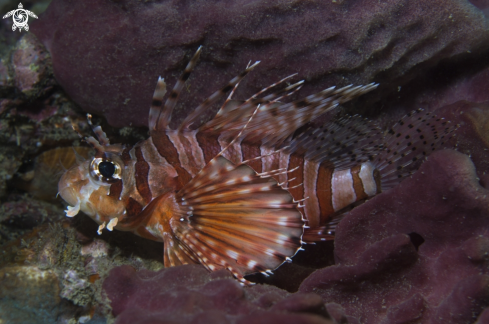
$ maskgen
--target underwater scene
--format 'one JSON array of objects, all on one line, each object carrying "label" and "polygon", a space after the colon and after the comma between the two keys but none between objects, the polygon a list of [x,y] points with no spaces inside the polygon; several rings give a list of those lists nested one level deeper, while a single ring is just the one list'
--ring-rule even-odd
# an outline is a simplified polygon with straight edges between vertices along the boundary
[{"label": "underwater scene", "polygon": [[0,0],[0,203],[0,323],[111,323],[122,324],[249,323],[340,324],[489,323],[489,0],[266,0],[248,1],[226,0],[82,0]]}]

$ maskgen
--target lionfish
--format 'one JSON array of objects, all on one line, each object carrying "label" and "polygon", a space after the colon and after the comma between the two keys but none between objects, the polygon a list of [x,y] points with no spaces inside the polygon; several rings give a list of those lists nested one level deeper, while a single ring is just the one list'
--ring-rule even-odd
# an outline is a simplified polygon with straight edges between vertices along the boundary
[{"label": "lionfish", "polygon": [[[358,116],[345,117],[318,128],[302,127],[324,113],[377,87],[376,83],[360,86],[332,87],[302,99],[286,103],[281,101],[301,88],[303,81],[287,85],[290,76],[267,87],[244,101],[231,99],[238,84],[259,62],[249,66],[225,86],[208,97],[175,129],[170,128],[171,115],[183,88],[201,53],[199,48],[176,83],[164,105],[163,100],[167,88],[163,78],[158,79],[149,114],[150,137],[131,147],[120,144],[111,144],[100,126],[95,127],[89,122],[97,138],[85,137],[86,142],[96,151],[95,155],[66,171],[59,183],[59,194],[69,205],[65,213],[71,218],[82,211],[99,224],[99,235],[103,229],[129,231],[147,239],[164,242],[164,263],[166,267],[194,263],[201,264],[211,271],[227,268],[242,284],[251,284],[244,277],[250,274],[260,272],[266,275],[294,256],[304,244],[334,238],[335,228],[345,208],[378,194],[397,184],[400,178],[409,173],[407,166],[436,149],[451,130],[446,121],[418,111],[408,115],[384,133],[371,122]],[[194,129],[191,125],[211,106],[225,96],[230,93],[213,119]],[[283,88],[274,92],[268,90],[279,86]]]}]

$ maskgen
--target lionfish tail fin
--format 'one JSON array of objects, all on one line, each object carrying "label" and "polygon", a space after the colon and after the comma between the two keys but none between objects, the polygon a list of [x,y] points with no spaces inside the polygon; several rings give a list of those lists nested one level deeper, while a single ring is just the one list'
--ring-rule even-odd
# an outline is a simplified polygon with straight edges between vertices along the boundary
[{"label": "lionfish tail fin", "polygon": [[419,168],[419,166],[431,152],[447,147],[447,142],[454,136],[457,126],[448,121],[422,109],[418,109],[409,113],[388,130],[383,145],[383,149],[373,162],[377,170],[380,170],[382,191],[388,190],[398,184],[403,178],[412,174]]},{"label": "lionfish tail fin", "polygon": [[208,270],[227,269],[240,281],[245,284],[250,284],[244,277],[248,274],[273,270],[292,257],[301,247],[304,222],[302,216],[288,191],[281,188],[273,178],[260,176],[251,168],[243,164],[235,165],[223,157],[218,157],[209,162],[191,181],[178,192],[175,199],[179,212],[173,214],[170,224],[172,232],[171,241],[165,243],[165,264],[169,266],[193,262],[202,263]]},{"label": "lionfish tail fin", "polygon": [[286,97],[297,91],[302,85],[303,81],[297,82],[269,95],[258,97],[259,95],[273,87],[284,82],[285,78],[254,95],[239,105],[234,102],[232,106],[222,108],[216,117],[204,125],[201,130],[216,132],[224,132],[227,137],[233,137],[243,126],[248,120],[257,104],[261,105],[256,117],[242,136],[248,141],[273,146],[278,145],[285,141],[295,130],[326,112],[341,104],[351,100],[376,88],[378,84],[372,83],[365,86],[348,86],[338,89],[332,87],[302,99],[287,103],[279,102],[282,98]]}]

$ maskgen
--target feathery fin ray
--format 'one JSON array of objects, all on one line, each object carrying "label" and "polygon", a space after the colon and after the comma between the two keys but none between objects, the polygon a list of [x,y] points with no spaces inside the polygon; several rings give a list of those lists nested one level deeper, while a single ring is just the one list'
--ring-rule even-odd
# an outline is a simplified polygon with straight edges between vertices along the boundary
[{"label": "feathery fin ray", "polygon": [[210,270],[227,269],[243,283],[248,283],[243,277],[252,273],[275,269],[300,249],[303,226],[302,214],[297,210],[297,205],[290,194],[281,188],[273,178],[262,178],[256,174],[254,170],[244,164],[236,165],[220,156],[211,161],[185,186],[176,194],[177,212],[173,212],[170,220],[171,234],[166,236],[165,243],[165,266],[170,266],[198,261]]},{"label": "feathery fin ray", "polygon": [[[214,133],[224,133],[229,137],[233,137],[237,132],[247,121],[257,104],[262,104],[256,117],[243,135],[243,138],[252,143],[266,144],[270,146],[277,146],[284,142],[294,131],[310,121],[341,104],[357,97],[376,88],[377,84],[373,83],[363,86],[349,86],[338,89],[332,87],[305,98],[288,103],[283,103],[277,100],[283,96],[287,96],[299,89],[303,85],[301,81],[263,98],[256,98],[257,94],[239,105],[227,107],[212,120],[202,126],[199,130]],[[265,91],[281,82],[278,82],[265,89]]]}]

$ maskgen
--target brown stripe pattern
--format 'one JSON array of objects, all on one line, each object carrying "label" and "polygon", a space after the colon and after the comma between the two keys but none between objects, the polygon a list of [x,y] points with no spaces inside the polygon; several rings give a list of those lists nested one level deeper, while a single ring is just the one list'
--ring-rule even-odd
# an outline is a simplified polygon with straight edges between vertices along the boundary
[{"label": "brown stripe pattern", "polygon": [[195,131],[191,131],[182,133],[174,131],[170,131],[172,132],[167,132],[167,135],[174,147],[178,153],[178,158],[181,166],[190,174],[192,178],[205,166],[204,155],[202,150],[199,146],[195,136]]},{"label": "brown stripe pattern", "polygon": [[149,169],[149,164],[145,160],[141,151],[141,147],[135,147],[135,153],[137,161],[135,165],[135,175],[136,187],[139,193],[144,200],[145,204],[147,204],[152,201],[152,196],[151,191],[149,187],[148,181]]},{"label": "brown stripe pattern", "polygon": [[360,176],[361,165],[359,165],[351,169],[351,173],[353,181],[353,189],[355,193],[356,197],[356,200],[363,200],[367,198],[368,198],[368,196],[366,192],[365,193],[364,185]]},{"label": "brown stripe pattern", "polygon": [[306,219],[313,219],[317,220],[320,213],[319,198],[317,192],[317,184],[319,164],[314,162],[305,160],[304,165],[304,181],[303,185],[304,191],[304,197],[306,200],[304,203],[304,210]]},{"label": "brown stripe pattern", "polygon": [[179,155],[178,151],[166,133],[156,133],[151,138],[153,143],[156,148],[161,156],[165,158],[175,169],[177,173],[176,186],[176,190],[179,190],[192,178],[188,171],[180,164]]},{"label": "brown stripe pattern", "polygon": [[138,216],[143,209],[143,206],[134,199],[131,197],[129,197],[128,201],[126,204],[126,213],[127,217],[124,218],[125,223],[129,224],[132,220],[136,221],[135,217]]},{"label": "brown stripe pattern", "polygon": [[[303,154],[290,154],[283,151],[278,152],[266,145],[257,145],[253,143],[237,141],[225,150],[223,156],[235,164],[248,160],[246,164],[258,173],[284,169],[281,173],[273,177],[284,187],[288,190],[295,200],[299,201],[308,224],[312,228],[327,224],[333,214],[355,202],[372,196],[380,191],[379,176],[375,176],[375,168],[369,163],[364,163],[351,169],[335,170],[329,162],[319,163],[305,159]],[[169,180],[163,180],[159,174],[171,174],[171,170],[152,174],[153,164],[147,163],[148,159],[160,159],[156,165],[166,165],[174,170],[176,188],[177,192],[208,163],[228,145],[229,141],[224,139],[210,136],[203,132],[190,131],[184,132],[168,131],[164,133],[153,133],[152,141],[140,150],[134,151],[137,161],[135,178],[138,191],[146,203],[151,196],[153,186],[148,183],[153,180],[155,188],[166,182],[171,187]]]},{"label": "brown stripe pattern", "polygon": [[[260,147],[256,145],[249,145],[243,144],[242,147],[242,156],[244,161],[253,159],[261,155]],[[263,170],[262,164],[262,159],[255,159],[246,164],[256,171],[256,172],[261,173]]]},{"label": "brown stripe pattern", "polygon": [[331,181],[332,205],[335,212],[340,210],[357,201],[363,200],[380,192],[379,184],[374,175],[376,170],[370,162],[367,162],[350,169],[335,171],[333,172]]},{"label": "brown stripe pattern", "polygon": [[320,210],[320,215],[319,220],[315,217],[308,218],[309,222],[309,226],[312,228],[317,227],[321,224],[326,224],[329,216],[335,212],[333,207],[332,200],[332,186],[331,188],[332,177],[334,170],[330,166],[329,161],[325,161],[319,166],[318,175],[316,183],[316,192],[318,199]]},{"label": "brown stripe pattern", "polygon": [[296,201],[305,198],[304,193],[304,163],[305,161],[303,155],[298,155],[292,154],[289,159],[288,170],[296,170],[286,174],[288,180],[292,180],[288,182],[286,187],[290,188],[289,191]]},{"label": "brown stripe pattern", "polygon": [[196,134],[196,138],[199,146],[202,150],[204,155],[204,159],[206,164],[220,152],[220,145],[218,141],[218,137],[214,135],[214,136],[207,135],[203,132],[199,132]]},{"label": "brown stripe pattern", "polygon": [[110,188],[109,196],[118,199],[120,199],[123,185],[122,179],[111,185]]}]

